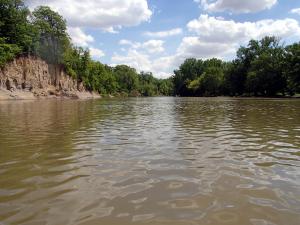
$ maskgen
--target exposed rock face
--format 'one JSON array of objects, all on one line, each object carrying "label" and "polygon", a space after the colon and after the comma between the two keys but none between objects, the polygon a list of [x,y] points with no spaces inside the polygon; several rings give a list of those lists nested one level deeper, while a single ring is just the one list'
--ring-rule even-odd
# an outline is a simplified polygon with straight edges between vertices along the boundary
[{"label": "exposed rock face", "polygon": [[65,73],[62,67],[48,64],[43,60],[33,57],[19,57],[5,66],[0,72],[0,99],[32,99],[40,97],[58,97],[81,98],[95,98],[100,97],[99,95],[86,91],[82,83],[74,79]]}]

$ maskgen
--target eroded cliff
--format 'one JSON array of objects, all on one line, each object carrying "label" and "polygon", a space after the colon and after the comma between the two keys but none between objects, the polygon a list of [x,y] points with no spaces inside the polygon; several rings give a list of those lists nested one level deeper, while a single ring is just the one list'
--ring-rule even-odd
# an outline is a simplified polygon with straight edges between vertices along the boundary
[{"label": "eroded cliff", "polygon": [[47,64],[45,61],[35,57],[20,57],[9,63],[3,68],[0,71],[0,99],[24,99],[47,98],[53,97],[72,98],[100,98],[98,94],[89,92],[85,89],[83,84],[65,73],[64,69],[60,66]]}]

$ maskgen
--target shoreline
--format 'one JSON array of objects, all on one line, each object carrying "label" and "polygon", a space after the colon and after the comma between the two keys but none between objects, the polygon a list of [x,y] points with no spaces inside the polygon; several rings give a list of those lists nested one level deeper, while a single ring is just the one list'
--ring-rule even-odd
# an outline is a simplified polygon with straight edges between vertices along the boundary
[{"label": "shoreline", "polygon": [[[65,99],[84,100],[93,99],[98,99],[102,98],[98,93],[85,91],[81,92],[80,91],[64,92],[51,92],[43,90],[38,90],[41,92],[33,91],[29,91],[17,90],[11,91],[0,88],[0,101],[11,101],[30,100],[34,100],[55,99],[60,99],[64,100]],[[38,93],[43,93],[41,94],[36,94]]]},{"label": "shoreline", "polygon": [[[53,93],[45,95],[36,95],[34,91],[29,91],[17,90],[11,91],[0,88],[0,101],[16,101],[39,100],[50,100],[54,99],[59,100],[81,100],[104,99],[115,99],[122,98],[120,99],[129,98],[158,98],[165,97],[182,99],[186,98],[194,99],[192,98],[199,99],[229,99],[234,100],[243,99],[256,100],[254,99],[261,100],[282,100],[286,99],[295,100],[299,100],[300,96],[275,96],[271,97],[257,96],[250,96],[252,97],[244,96],[216,96],[212,97],[190,96],[181,97],[179,96],[153,96],[149,97],[141,96],[111,96],[112,95],[106,96],[102,96],[99,94],[94,92],[84,91],[85,92],[76,91],[64,93],[58,92],[54,94]],[[45,93],[44,89],[39,91],[43,91]]]}]

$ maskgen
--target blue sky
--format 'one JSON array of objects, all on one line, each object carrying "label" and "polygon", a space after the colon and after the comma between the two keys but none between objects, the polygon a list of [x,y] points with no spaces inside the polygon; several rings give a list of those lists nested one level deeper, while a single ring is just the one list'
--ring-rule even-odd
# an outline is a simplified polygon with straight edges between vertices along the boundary
[{"label": "blue sky", "polygon": [[139,71],[152,71],[156,77],[167,77],[188,57],[203,58],[203,59],[215,57],[227,60],[234,58],[235,52],[240,45],[245,45],[251,38],[258,39],[266,35],[277,35],[286,43],[300,41],[300,0],[294,0],[163,0],[87,0],[83,1],[77,0],[26,0],[31,9],[39,5],[48,5],[67,19],[69,32],[74,44],[90,49],[93,58],[109,65],[126,64],[135,68]]}]

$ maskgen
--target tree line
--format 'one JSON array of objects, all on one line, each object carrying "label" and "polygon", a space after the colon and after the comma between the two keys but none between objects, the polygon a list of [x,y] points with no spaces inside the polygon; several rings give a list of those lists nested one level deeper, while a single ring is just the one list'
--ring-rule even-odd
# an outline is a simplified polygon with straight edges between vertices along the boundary
[{"label": "tree line", "polygon": [[127,96],[142,96],[173,95],[173,84],[171,79],[164,80],[155,78],[152,73],[138,72],[129,66],[123,65],[112,67],[91,59],[89,49],[86,49],[72,45],[71,40],[67,32],[66,20],[60,15],[46,6],[41,6],[37,8],[32,12],[28,9],[23,0],[0,0],[0,67],[4,66],[16,57],[24,55],[33,55],[41,58],[50,64],[61,65],[69,75],[83,83],[86,88],[91,91],[97,91],[103,95],[116,94]]},{"label": "tree line", "polygon": [[251,40],[246,47],[240,47],[237,53],[237,57],[231,62],[226,62],[215,58],[206,60],[192,58],[186,59],[179,69],[174,71],[173,82],[175,95],[184,96],[218,96],[222,95],[227,96],[282,96],[287,95],[292,96],[300,92],[300,42],[285,46],[281,43],[279,39],[275,37],[267,37],[260,40]]},{"label": "tree line", "polygon": [[83,83],[88,90],[99,92],[103,95],[116,94],[127,96],[149,96],[166,95],[189,96],[260,96],[293,95],[300,92],[300,42],[285,46],[275,37],[266,37],[260,40],[251,40],[247,46],[239,48],[236,58],[230,62],[223,61],[215,58],[205,60],[192,58],[186,59],[179,69],[174,71],[174,75],[167,79],[156,79],[152,73],[138,72],[133,68],[123,65],[112,67],[91,59],[89,50],[72,45],[71,40],[67,32],[66,21],[62,16],[45,6],[41,6],[31,12],[22,0],[0,0],[0,69],[9,61],[20,55],[31,55],[39,57],[51,64],[61,65],[69,75]]}]

